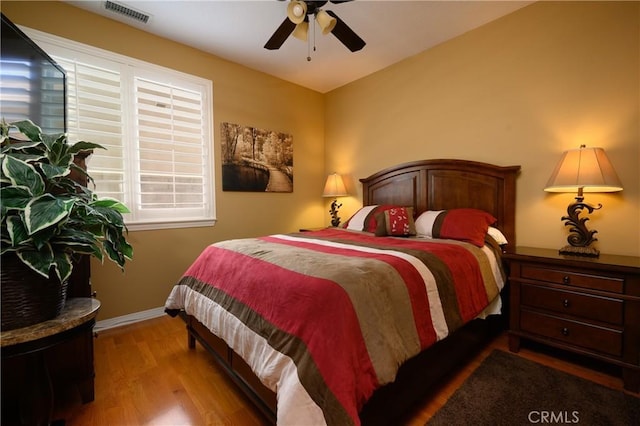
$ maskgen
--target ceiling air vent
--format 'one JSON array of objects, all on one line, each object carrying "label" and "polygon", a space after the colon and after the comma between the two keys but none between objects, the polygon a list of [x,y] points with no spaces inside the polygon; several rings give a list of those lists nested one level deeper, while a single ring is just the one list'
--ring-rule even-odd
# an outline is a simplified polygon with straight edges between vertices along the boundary
[{"label": "ceiling air vent", "polygon": [[124,15],[140,22],[147,23],[150,17],[150,16],[144,13],[135,10],[123,5],[110,1],[105,1],[104,5],[105,9],[119,14]]}]

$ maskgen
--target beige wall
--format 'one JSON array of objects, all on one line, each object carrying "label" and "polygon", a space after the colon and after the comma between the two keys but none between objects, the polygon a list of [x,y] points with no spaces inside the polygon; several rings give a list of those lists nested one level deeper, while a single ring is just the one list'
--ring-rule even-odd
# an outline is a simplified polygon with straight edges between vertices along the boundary
[{"label": "beige wall", "polygon": [[462,158],[504,165],[522,165],[517,185],[517,236],[519,245],[558,248],[566,244],[567,231],[560,218],[575,195],[545,193],[543,189],[563,151],[583,145],[604,147],[624,184],[624,191],[613,194],[586,194],[585,201],[605,206],[590,216],[588,227],[598,230],[596,246],[603,252],[640,256],[640,2],[543,2],[533,4],[507,16],[328,94],[326,100],[326,144],[327,168],[350,176],[350,185],[356,196],[344,200],[344,215],[360,207],[361,187],[357,180],[383,168],[407,161],[434,158]]},{"label": "beige wall", "polygon": [[[605,147],[626,189],[618,194],[588,194],[586,201],[605,205],[591,216],[590,227],[598,230],[598,247],[605,252],[640,256],[640,8],[637,2],[572,3],[544,2],[535,4],[361,80],[323,95],[66,5],[53,2],[1,2],[2,12],[16,23],[213,80],[214,86],[214,122],[218,224],[210,228],[131,232],[136,257],[123,274],[112,264],[93,263],[93,285],[103,305],[98,319],[106,319],[162,306],[172,285],[206,244],[224,239],[293,231],[300,227],[329,225],[326,202],[319,197],[326,173],[334,171],[345,174],[354,196],[345,198],[341,216],[347,216],[361,205],[361,188],[357,179],[389,166],[412,160],[434,158],[463,158],[503,165],[522,165],[518,185],[517,226],[518,244],[554,248],[565,244],[566,232],[560,219],[572,198],[571,194],[546,194],[542,190],[562,151],[582,144]],[[291,195],[221,192],[219,127],[223,120],[290,132],[294,137],[295,190]]]},{"label": "beige wall", "polygon": [[[15,23],[212,80],[214,89],[214,132],[217,223],[214,227],[130,232],[130,241],[134,247],[134,260],[126,266],[125,274],[109,262],[102,265],[95,260],[92,264],[92,283],[102,304],[98,319],[102,320],[163,306],[171,287],[205,246],[213,242],[225,239],[295,231],[301,227],[322,225],[327,215],[321,193],[324,183],[324,100],[323,95],[232,63],[194,49],[146,33],[59,2],[1,2],[2,12]],[[220,123],[226,121],[292,133],[294,140],[294,193],[268,193],[222,192],[221,185]]]}]

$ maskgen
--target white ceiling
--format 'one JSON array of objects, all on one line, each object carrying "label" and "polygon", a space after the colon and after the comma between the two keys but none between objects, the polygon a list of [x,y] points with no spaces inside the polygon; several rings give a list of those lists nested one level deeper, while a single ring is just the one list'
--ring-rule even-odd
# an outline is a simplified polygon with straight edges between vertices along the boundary
[{"label": "white ceiling", "polygon": [[[265,0],[152,0],[113,0],[114,2],[151,16],[146,24],[104,9],[104,0],[66,1],[73,5],[146,31],[196,48],[226,59],[323,93],[358,79],[512,12],[533,2],[531,1],[421,1],[360,0],[337,4],[328,3],[322,8],[334,12],[368,44],[360,51],[352,53],[332,35],[324,35],[316,28],[315,46],[290,36],[279,50],[266,50],[263,46],[286,16],[287,1]],[[311,48],[311,61],[307,60]]]}]

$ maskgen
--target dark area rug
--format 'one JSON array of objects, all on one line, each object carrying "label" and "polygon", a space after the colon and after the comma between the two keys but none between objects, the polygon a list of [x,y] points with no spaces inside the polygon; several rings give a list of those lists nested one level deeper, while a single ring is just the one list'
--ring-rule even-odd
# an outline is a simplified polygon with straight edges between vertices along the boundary
[{"label": "dark area rug", "polygon": [[562,424],[617,426],[640,425],[640,398],[589,381],[539,364],[499,350],[494,350],[481,364],[427,424],[429,426],[447,425],[501,426]]}]

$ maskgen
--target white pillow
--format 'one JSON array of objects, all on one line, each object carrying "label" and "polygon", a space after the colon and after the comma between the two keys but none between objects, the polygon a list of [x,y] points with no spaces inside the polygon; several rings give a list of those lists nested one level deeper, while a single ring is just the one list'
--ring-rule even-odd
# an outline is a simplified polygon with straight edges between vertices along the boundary
[{"label": "white pillow", "polygon": [[434,222],[438,216],[443,210],[437,211],[426,211],[421,214],[415,221],[415,225],[417,234],[419,236],[431,238],[433,237],[432,232]]},{"label": "white pillow", "polygon": [[508,240],[500,230],[494,227],[489,227],[487,232],[499,245],[503,245],[508,244]]}]

